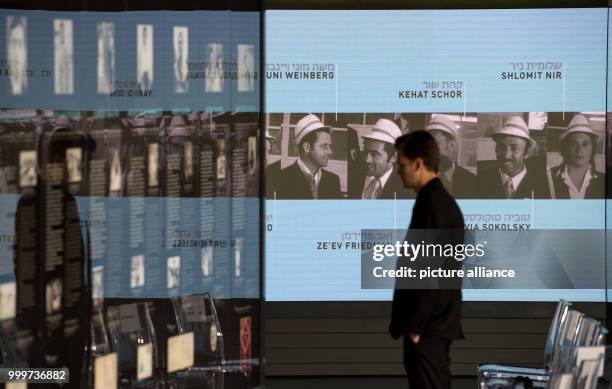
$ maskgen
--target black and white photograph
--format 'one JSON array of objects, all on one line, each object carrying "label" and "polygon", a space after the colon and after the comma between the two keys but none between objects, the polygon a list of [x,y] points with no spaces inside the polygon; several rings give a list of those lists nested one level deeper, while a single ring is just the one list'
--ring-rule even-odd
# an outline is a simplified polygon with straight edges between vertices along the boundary
[{"label": "black and white photograph", "polygon": [[194,173],[193,164],[193,143],[189,141],[184,143],[183,146],[184,165],[183,169],[184,179],[186,182],[190,182],[193,178],[193,171]]},{"label": "black and white photograph", "polygon": [[254,91],[255,80],[254,79],[255,64],[254,53],[254,46],[246,44],[237,44],[237,57],[238,61],[237,68],[238,75],[237,88],[238,92],[250,92]]},{"label": "black and white photograph", "polygon": [[205,92],[223,92],[223,45],[219,43],[210,43],[208,46],[207,62],[205,70]]},{"label": "black and white photograph", "polygon": [[22,95],[26,92],[28,84],[28,79],[26,73],[28,66],[28,48],[27,21],[26,17],[8,16],[6,18],[7,54],[10,85],[12,95],[18,96]]},{"label": "black and white photograph", "polygon": [[248,170],[248,174],[252,175],[256,173],[257,167],[257,137],[251,135],[248,139],[247,154]]},{"label": "black and white photograph", "polygon": [[188,92],[188,86],[189,86],[187,78],[188,72],[188,55],[189,51],[188,28],[184,27],[175,26],[173,29],[174,64],[173,66],[175,82],[175,92],[180,94]]},{"label": "black and white photograph", "polygon": [[73,42],[73,24],[72,20],[66,19],[54,19],[54,93],[57,95],[70,95],[74,93]]},{"label": "black and white photograph", "polygon": [[180,256],[172,256],[167,259],[167,289],[170,289],[179,287],[180,277]]},{"label": "black and white photograph", "polygon": [[77,183],[82,181],[82,149],[79,147],[75,147],[71,148],[66,148],[66,160],[67,178],[69,183]]},{"label": "black and white photograph", "polygon": [[150,90],[153,88],[154,72],[154,59],[153,52],[154,48],[153,35],[153,26],[146,24],[139,24],[137,27],[137,80],[141,88],[145,90]]},{"label": "black and white photograph", "polygon": [[216,178],[219,180],[223,180],[226,178],[227,168],[226,154],[225,139],[217,139],[217,148],[216,171]]},{"label": "black and white photograph", "polygon": [[37,156],[36,151],[32,150],[22,151],[19,154],[19,185],[21,188],[32,187],[36,186],[37,182]]},{"label": "black and white photograph", "polygon": [[53,314],[58,312],[62,310],[63,288],[62,278],[55,278],[47,282],[45,290],[46,312],[48,314]]},{"label": "black and white photograph", "polygon": [[600,199],[604,197],[605,187],[605,173],[604,140],[606,115],[602,112],[598,113],[590,112],[589,113],[561,114],[562,113],[551,114],[548,126],[547,161],[547,175],[551,198],[556,199]]},{"label": "black and white photograph", "polygon": [[159,143],[148,143],[147,164],[147,185],[150,187],[158,187],[159,185],[158,169],[159,165]]},{"label": "black and white photograph", "polygon": [[114,23],[106,22],[101,22],[97,24],[98,42],[97,69],[97,92],[100,94],[111,94],[114,88],[115,76],[115,34]]},{"label": "black and white photograph", "polygon": [[604,112],[561,113],[563,112],[440,113],[271,113],[266,115],[266,157],[267,197],[281,199],[415,199],[415,192],[404,188],[397,174],[397,160],[394,143],[399,136],[417,130],[426,130],[432,134],[439,146],[440,156],[438,175],[444,186],[456,199],[584,199],[603,198],[605,182],[604,138],[605,116]]},{"label": "black and white photograph", "polygon": [[213,248],[208,246],[202,249],[201,254],[201,265],[202,273],[203,277],[208,277],[212,276],[213,272]]},{"label": "black and white photograph", "polygon": [[131,257],[130,287],[133,289],[143,287],[145,283],[145,272],[144,255],[136,255]]},{"label": "black and white photograph", "polygon": [[122,171],[120,155],[118,148],[113,148],[110,150],[111,160],[110,167],[109,190],[112,193],[116,193],[121,191],[122,187]]}]

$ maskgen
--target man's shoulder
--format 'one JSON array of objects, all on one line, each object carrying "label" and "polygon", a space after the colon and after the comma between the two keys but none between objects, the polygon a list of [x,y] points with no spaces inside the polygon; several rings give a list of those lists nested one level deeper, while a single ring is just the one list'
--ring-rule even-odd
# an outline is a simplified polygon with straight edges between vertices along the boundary
[{"label": "man's shoulder", "polygon": [[322,172],[322,179],[324,179],[332,181],[340,181],[340,179],[338,175],[328,170],[322,168],[321,170]]}]

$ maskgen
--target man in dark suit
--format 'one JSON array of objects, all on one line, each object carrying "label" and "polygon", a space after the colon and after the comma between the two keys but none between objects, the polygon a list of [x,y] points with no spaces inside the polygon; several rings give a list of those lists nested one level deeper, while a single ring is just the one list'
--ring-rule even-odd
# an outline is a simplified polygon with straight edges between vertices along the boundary
[{"label": "man in dark suit", "polygon": [[358,178],[358,185],[352,185],[349,194],[349,198],[362,199],[383,199],[406,198],[414,198],[414,193],[404,188],[400,178],[392,172],[397,158],[394,144],[396,139],[402,135],[401,131],[395,123],[387,119],[379,119],[370,131],[362,137],[364,144],[364,157],[365,177]]},{"label": "man in dark suit", "polygon": [[492,134],[495,145],[497,168],[485,170],[478,172],[478,181],[479,197],[489,199],[498,199],[551,198],[547,183],[547,179],[544,169],[539,170],[534,166],[528,166],[528,158],[536,147],[535,141],[530,137],[527,125],[520,116],[511,116],[500,130]]},{"label": "man in dark suit", "polygon": [[[391,322],[389,329],[392,337],[396,339],[404,337],[404,362],[411,389],[443,389],[451,387],[450,363],[449,351],[452,341],[462,338],[461,317],[461,298],[460,281],[447,280],[451,283],[443,282],[446,286],[435,289],[413,289],[405,284],[397,283],[393,298]],[[420,232],[434,229],[437,236],[435,243],[446,244],[457,244],[463,242],[464,220],[461,212],[453,198],[446,190],[437,175],[440,155],[436,141],[428,131],[417,131],[398,138],[396,142],[399,158],[399,173],[405,186],[415,190],[417,195],[406,240],[410,242]],[[454,268],[458,262],[453,259],[442,257],[440,262]],[[399,258],[398,266],[407,259]],[[424,258],[425,262],[431,258]]]},{"label": "man in dark suit", "polygon": [[446,188],[454,198],[474,198],[477,185],[476,176],[465,168],[457,165],[457,160],[459,129],[455,122],[443,115],[433,115],[426,129],[435,138],[440,150],[441,158],[438,176]]},{"label": "man in dark suit", "polygon": [[326,126],[312,113],[299,120],[295,128],[295,140],[298,147],[298,159],[291,165],[281,170],[278,176],[277,199],[341,199],[340,181],[337,175],[324,169],[327,165],[332,154],[330,128]]}]

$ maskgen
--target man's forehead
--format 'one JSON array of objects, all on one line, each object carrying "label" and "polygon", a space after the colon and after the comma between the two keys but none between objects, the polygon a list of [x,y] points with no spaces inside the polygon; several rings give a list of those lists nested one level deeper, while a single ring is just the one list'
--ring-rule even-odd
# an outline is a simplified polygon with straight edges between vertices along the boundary
[{"label": "man's forehead", "polygon": [[364,148],[369,149],[381,150],[384,149],[385,142],[380,141],[372,139],[365,139],[364,142]]}]

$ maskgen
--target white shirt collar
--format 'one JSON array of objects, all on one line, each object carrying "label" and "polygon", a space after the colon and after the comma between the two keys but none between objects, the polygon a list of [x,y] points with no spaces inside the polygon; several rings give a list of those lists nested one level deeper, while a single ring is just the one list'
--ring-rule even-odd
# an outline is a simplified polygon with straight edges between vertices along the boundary
[{"label": "white shirt collar", "polygon": [[317,173],[312,173],[306,165],[301,159],[302,158],[298,157],[297,162],[298,166],[302,172],[306,175],[310,175],[310,176],[314,175],[316,185],[318,186],[319,185],[322,173],[320,168],[315,172]]},{"label": "white shirt collar", "polygon": [[586,194],[587,189],[593,176],[591,172],[591,168],[589,167],[584,177],[579,191],[574,184],[570,177],[567,168],[566,164],[564,170],[561,171],[560,175],[569,190],[570,199],[584,199]]},{"label": "white shirt collar", "polygon": [[516,191],[524,177],[526,176],[527,172],[527,170],[525,166],[524,166],[522,170],[517,174],[516,175],[511,177],[505,173],[503,173],[500,169],[500,174],[502,182],[502,184],[506,182],[509,177],[512,181],[513,189]]},{"label": "white shirt collar", "polygon": [[[384,188],[392,173],[394,169],[391,167],[388,171],[383,174],[383,175],[377,178],[379,179],[381,186],[381,191],[383,187]],[[363,194],[365,190],[372,181],[378,177],[372,176],[366,176],[366,177],[362,191],[362,197],[363,199]]]}]

